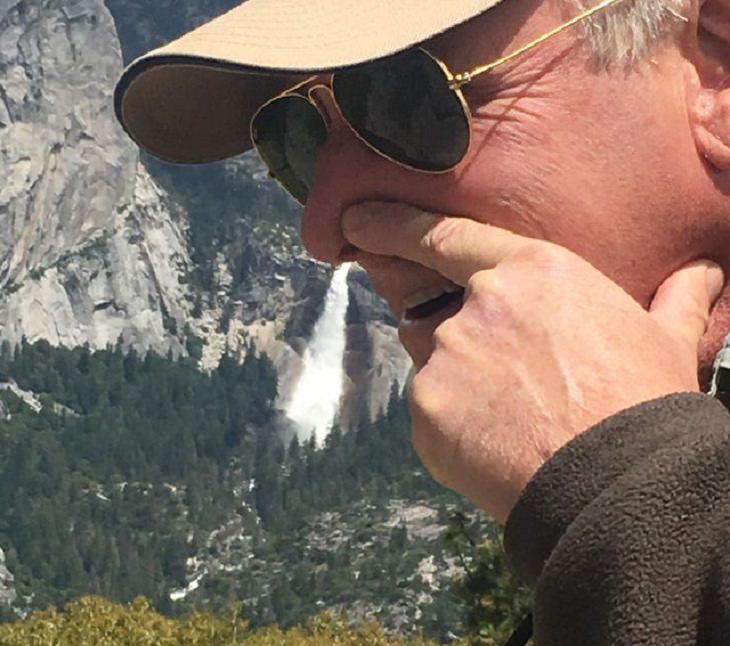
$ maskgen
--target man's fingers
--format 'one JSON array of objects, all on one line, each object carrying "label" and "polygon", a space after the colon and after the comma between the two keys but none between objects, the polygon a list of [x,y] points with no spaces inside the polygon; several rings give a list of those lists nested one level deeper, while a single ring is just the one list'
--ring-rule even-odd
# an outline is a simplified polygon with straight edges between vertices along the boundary
[{"label": "man's fingers", "polygon": [[674,338],[685,341],[695,352],[701,338],[706,330],[711,308],[723,289],[724,276],[721,268],[713,262],[702,260],[688,264],[669,276],[659,288],[650,307],[651,314]]},{"label": "man's fingers", "polygon": [[503,229],[480,223],[468,218],[439,216],[405,204],[369,202],[350,207],[344,212],[342,223],[343,233],[348,241],[359,248],[370,253],[403,258],[433,269],[459,285],[466,286],[470,277],[478,271],[493,268],[508,256],[534,241]]}]

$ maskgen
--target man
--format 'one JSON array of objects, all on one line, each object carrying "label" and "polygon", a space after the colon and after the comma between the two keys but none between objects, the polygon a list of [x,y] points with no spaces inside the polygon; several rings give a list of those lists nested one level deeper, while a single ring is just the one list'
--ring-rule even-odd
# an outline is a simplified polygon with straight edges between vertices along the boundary
[{"label": "man", "polygon": [[400,336],[414,363],[411,397],[414,445],[435,477],[470,498],[506,525],[506,549],[520,571],[536,588],[535,643],[547,644],[729,644],[730,638],[730,554],[724,549],[730,526],[730,419],[723,407],[706,396],[714,357],[730,329],[730,292],[723,277],[730,273],[730,2],[724,0],[611,0],[586,7],[554,0],[309,0],[253,0],[129,67],[117,90],[117,113],[130,134],[151,152],[174,161],[205,161],[239,153],[250,146],[249,131],[275,177],[305,205],[302,222],[303,243],[314,256],[327,262],[359,261],[401,322]]}]

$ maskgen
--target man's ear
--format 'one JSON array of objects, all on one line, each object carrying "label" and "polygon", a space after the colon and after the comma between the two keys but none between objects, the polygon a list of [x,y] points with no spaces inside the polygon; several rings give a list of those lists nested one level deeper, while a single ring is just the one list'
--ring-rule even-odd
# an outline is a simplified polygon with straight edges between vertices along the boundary
[{"label": "man's ear", "polygon": [[694,86],[689,107],[691,125],[698,150],[709,163],[721,170],[730,170],[730,0],[699,0],[696,28],[697,28],[696,43],[692,56],[695,70]]}]

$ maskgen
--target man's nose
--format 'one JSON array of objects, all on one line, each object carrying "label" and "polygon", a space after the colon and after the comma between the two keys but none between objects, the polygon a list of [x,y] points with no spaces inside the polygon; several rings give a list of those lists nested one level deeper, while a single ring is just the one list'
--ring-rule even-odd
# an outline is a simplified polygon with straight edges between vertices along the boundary
[{"label": "man's nose", "polygon": [[342,118],[329,88],[317,87],[312,90],[310,95],[322,113],[328,125],[327,139],[319,154],[314,182],[302,215],[301,234],[304,247],[315,259],[335,265],[356,258],[356,252],[343,236],[341,225],[342,211],[350,204],[372,196],[368,187],[373,187],[379,164],[393,165],[367,147],[354,133]]}]

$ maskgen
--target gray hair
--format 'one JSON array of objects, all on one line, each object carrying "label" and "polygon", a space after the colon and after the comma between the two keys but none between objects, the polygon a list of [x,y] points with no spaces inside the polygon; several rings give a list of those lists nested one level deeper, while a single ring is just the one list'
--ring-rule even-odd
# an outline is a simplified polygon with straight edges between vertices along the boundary
[{"label": "gray hair", "polygon": [[[583,37],[591,51],[596,65],[605,66],[615,63],[632,64],[642,59],[658,44],[670,36],[676,34],[687,20],[681,13],[684,6],[684,0],[626,0],[618,5],[597,13],[582,22]],[[595,0],[572,0],[571,3],[581,9],[585,9],[595,5]]]}]

